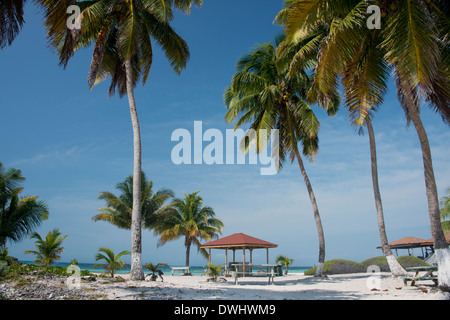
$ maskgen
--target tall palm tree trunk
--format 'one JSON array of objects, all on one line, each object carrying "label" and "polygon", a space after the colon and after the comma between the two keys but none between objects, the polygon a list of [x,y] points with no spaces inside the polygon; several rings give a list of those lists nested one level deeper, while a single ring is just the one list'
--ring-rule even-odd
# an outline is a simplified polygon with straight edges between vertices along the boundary
[{"label": "tall palm tree trunk", "polygon": [[418,135],[421,147],[423,159],[426,192],[428,203],[429,215],[432,235],[434,240],[434,248],[439,269],[438,276],[439,287],[445,291],[450,291],[450,252],[441,224],[438,196],[434,173],[432,162],[431,152],[429,143],[425,129],[420,118],[418,107],[412,103],[408,103],[408,108],[410,116]]},{"label": "tall palm tree trunk", "polygon": [[186,247],[186,253],[185,266],[188,267],[189,267],[190,261],[190,249],[191,245],[189,244],[187,244]]},{"label": "tall palm tree trunk", "polygon": [[396,276],[400,276],[408,274],[405,269],[400,265],[394,256],[389,246],[385,228],[384,216],[383,211],[381,196],[379,188],[378,177],[377,161],[376,148],[375,137],[373,127],[370,120],[367,116],[366,121],[369,137],[370,148],[373,189],[377,214],[377,218],[378,226],[382,248],[392,274],[392,275]]},{"label": "tall palm tree trunk", "polygon": [[306,185],[312,206],[315,220],[319,239],[319,253],[318,266],[316,271],[315,276],[323,276],[323,268],[325,257],[325,241],[323,229],[316,200],[310,181],[308,177],[302,160],[298,150],[295,146],[294,151],[305,183]]},{"label": "tall palm tree trunk", "polygon": [[142,265],[142,246],[141,223],[142,218],[141,214],[141,144],[140,129],[136,106],[133,89],[132,75],[132,71],[130,59],[127,59],[125,63],[126,73],[127,94],[128,98],[133,130],[134,152],[133,179],[133,204],[132,211],[131,234],[131,261],[130,280],[144,280],[145,278]]}]

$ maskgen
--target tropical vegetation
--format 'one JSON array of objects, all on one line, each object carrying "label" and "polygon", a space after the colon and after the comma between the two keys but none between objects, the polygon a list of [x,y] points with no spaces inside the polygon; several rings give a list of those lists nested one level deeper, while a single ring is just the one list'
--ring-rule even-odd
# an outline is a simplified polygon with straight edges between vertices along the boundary
[{"label": "tropical vegetation", "polygon": [[[328,61],[340,55],[324,49],[323,41],[330,41],[325,46],[332,46],[334,40],[331,25],[323,21],[320,27],[311,27],[307,34],[312,36],[307,44],[299,49],[290,63],[290,74],[295,73],[301,66],[310,65],[315,72],[314,84],[320,85],[324,81],[328,86],[321,91],[316,87],[312,88],[309,95],[319,96],[326,101],[328,93],[324,94],[323,91],[334,91],[338,82],[338,77],[342,77],[342,81],[344,92],[344,104],[349,110],[348,114],[352,124],[359,129],[359,133],[363,133],[362,127],[365,125],[368,131],[370,152],[373,190],[380,238],[384,253],[388,258],[392,274],[398,276],[407,274],[396,260],[389,246],[385,226],[382,202],[378,179],[378,170],[375,137],[372,121],[373,113],[383,103],[383,96],[387,90],[386,82],[389,76],[389,69],[383,58],[383,52],[373,46],[373,41],[379,37],[375,30],[369,40],[362,42],[359,50],[354,50],[351,60],[340,73],[327,74],[322,70],[324,61]],[[287,0],[285,9],[279,13],[278,19],[281,24],[287,25],[292,19],[290,15],[297,2]],[[311,65],[308,61],[310,52],[317,56],[321,55],[320,64]],[[299,42],[298,36],[290,40],[294,43]],[[358,16],[351,19],[358,19]],[[361,17],[362,20],[368,17]],[[303,51],[307,50],[308,54]]]},{"label": "tropical vegetation", "polygon": [[[141,186],[142,146],[139,122],[133,88],[141,81],[145,84],[149,75],[153,60],[153,40],[161,47],[175,72],[179,74],[186,65],[190,55],[187,44],[175,31],[170,24],[174,17],[174,9],[179,9],[188,14],[192,5],[202,6],[202,0],[156,0],[105,1],[101,0],[91,1],[67,1],[45,0],[45,24],[50,45],[56,50],[61,65],[66,67],[69,61],[78,50],[89,46],[94,43],[91,65],[89,69],[88,84],[91,89],[104,80],[111,78],[108,96],[112,96],[117,88],[120,98],[127,94],[132,124],[134,157],[133,164],[133,196],[131,234],[131,280],[144,280],[144,274],[142,266],[142,239]],[[67,29],[67,9],[69,4],[75,4],[79,6],[81,14],[77,19],[80,29]]]},{"label": "tropical vegetation", "polygon": [[440,202],[441,206],[440,215],[442,228],[444,232],[449,232],[450,230],[450,188],[448,189],[447,190],[447,195],[441,198]]},{"label": "tropical vegetation", "polygon": [[160,270],[161,265],[162,266],[169,267],[169,265],[165,263],[159,263],[155,265],[152,263],[147,263],[143,266],[152,273],[151,276],[150,280],[155,282],[158,276],[162,279],[160,280],[163,281],[163,279],[162,275],[164,274],[162,270]]},{"label": "tropical vegetation", "polygon": [[94,265],[93,268],[97,268],[100,267],[104,269],[105,273],[109,273],[111,276],[113,279],[116,271],[121,269],[125,266],[126,262],[118,260],[124,255],[128,255],[131,253],[128,251],[123,251],[116,255],[114,253],[111,249],[105,247],[101,247],[96,255],[95,259],[98,261],[104,260],[104,263],[99,263]]},{"label": "tropical vegetation", "polygon": [[204,266],[205,270],[203,274],[204,275],[208,275],[213,282],[217,282],[218,278],[220,275],[224,266],[224,264],[218,265],[217,266],[212,263],[208,263],[208,264]]},{"label": "tropical vegetation", "polygon": [[35,239],[36,250],[29,250],[25,251],[25,254],[32,254],[36,256],[36,260],[32,262],[45,267],[53,265],[55,261],[59,260],[64,250],[64,247],[62,247],[62,242],[69,236],[67,235],[63,236],[59,229],[56,228],[46,234],[45,238],[43,238],[36,232],[32,233],[31,239]]},{"label": "tropical vegetation", "polygon": [[[257,46],[247,54],[241,57],[236,64],[236,72],[232,79],[232,84],[226,88],[225,103],[228,110],[225,117],[228,124],[236,120],[235,129],[250,123],[249,133],[255,131],[255,135],[247,134],[243,142],[244,152],[248,152],[251,145],[255,145],[256,151],[260,152],[266,147],[268,138],[267,130],[278,130],[278,145],[272,146],[273,156],[279,157],[281,165],[288,157],[291,162],[297,161],[311,201],[319,239],[319,263],[321,267],[325,259],[325,238],[316,198],[299,151],[299,144],[301,144],[303,155],[312,160],[318,152],[318,140],[319,122],[309,105],[312,101],[307,99],[306,95],[312,83],[312,77],[303,69],[289,77],[288,75],[289,69],[287,63],[295,52],[296,46],[283,46],[285,50],[291,49],[289,53],[285,53],[281,58],[278,54],[284,37],[280,36],[273,43],[265,43]],[[330,115],[334,114],[339,101],[337,91],[332,100],[327,104]],[[317,276],[321,276],[321,268],[318,268]]]},{"label": "tropical vegetation", "polygon": [[223,223],[220,219],[216,218],[214,210],[209,206],[204,205],[203,199],[199,194],[199,190],[189,194],[184,193],[184,198],[175,198],[171,204],[171,209],[167,211],[166,215],[156,227],[154,233],[159,236],[158,245],[163,245],[167,242],[183,238],[186,252],[185,266],[189,266],[191,245],[195,245],[206,259],[209,256],[205,249],[199,247],[203,240],[208,241],[217,237],[223,231]]},{"label": "tropical vegetation", "polygon": [[287,256],[279,254],[275,259],[275,263],[280,264],[284,267],[285,267],[285,273],[283,274],[287,275],[288,274],[288,270],[289,266],[291,266],[294,260],[287,257]]},{"label": "tropical vegetation", "polygon": [[[419,137],[423,158],[426,191],[432,233],[439,256],[438,260],[441,268],[449,268],[446,256],[450,255],[440,223],[438,198],[430,148],[427,135],[420,119],[420,102],[421,98],[443,118],[444,122],[449,123],[450,115],[450,95],[448,59],[448,26],[447,19],[450,8],[444,1],[411,1],[407,0],[387,1],[321,1],[287,0],[287,9],[282,16],[288,38],[293,41],[315,30],[319,24],[328,26],[328,33],[320,40],[317,66],[314,71],[314,83],[309,94],[323,100],[329,99],[330,94],[338,87],[338,79],[342,79],[347,104],[356,125],[360,126],[370,122],[370,114],[381,102],[386,89],[389,71],[394,74],[399,101],[405,112],[408,122],[412,121]],[[379,29],[367,28],[367,10],[369,5],[378,5],[383,16],[383,27]],[[441,278],[440,284],[443,289],[450,287],[450,279]]]},{"label": "tropical vegetation", "polygon": [[24,189],[20,185],[25,179],[22,175],[21,171],[13,168],[5,169],[0,161],[0,249],[6,245],[7,240],[14,242],[18,242],[35,230],[42,222],[48,219],[49,213],[48,207],[45,201],[41,200],[37,200],[38,196],[20,196]]},{"label": "tropical vegetation", "polygon": [[[131,229],[132,219],[133,193],[133,176],[128,176],[124,181],[117,184],[116,188],[121,193],[117,196],[110,192],[106,191],[102,191],[97,199],[105,200],[107,207],[98,209],[101,213],[92,217],[92,221],[104,221],[110,223],[119,228],[128,230]],[[142,219],[141,221],[142,227],[151,230],[158,222],[161,217],[170,207],[169,205],[164,205],[167,200],[175,195],[171,189],[162,188],[155,193],[153,190],[153,182],[147,179],[145,173],[141,171],[141,207]]]},{"label": "tropical vegetation", "polygon": [[[280,169],[286,160],[297,161],[311,202],[319,240],[318,267],[304,273],[317,275],[366,271],[368,265],[388,266],[394,275],[404,274],[404,268],[420,263],[411,257],[394,258],[387,239],[378,175],[374,123],[377,110],[381,108],[392,74],[400,104],[405,113],[407,126],[412,122],[418,136],[421,148],[430,223],[439,270],[449,270],[450,252],[444,233],[449,230],[449,195],[439,201],[429,141],[421,119],[421,104],[425,104],[437,113],[446,124],[450,123],[450,48],[449,27],[450,5],[445,0],[285,0],[285,5],[276,18],[277,23],[284,26],[285,34],[276,38],[275,42],[258,45],[238,61],[231,85],[227,87],[224,99],[227,107],[225,118],[228,123],[236,122],[233,128],[250,127],[241,145],[245,153],[255,146],[256,152],[263,152],[269,141],[268,130],[278,129],[280,144],[272,146],[272,155],[280,159]],[[138,83],[146,84],[153,61],[153,47],[155,43],[160,46],[174,71],[178,74],[185,68],[190,55],[187,44],[172,26],[176,9],[188,15],[193,5],[202,6],[202,0],[139,0],[119,1],[35,0],[44,13],[44,21],[50,46],[56,51],[61,66],[66,67],[69,61],[80,49],[93,46],[92,58],[88,73],[88,84],[90,89],[106,79],[111,78],[108,96],[114,95],[117,89],[120,97],[127,96],[133,131],[133,174],[117,185],[120,196],[104,190],[99,197],[107,203],[92,220],[106,221],[120,228],[131,230],[131,252],[123,251],[117,255],[109,248],[100,248],[95,261],[105,260],[105,264],[95,264],[114,276],[115,271],[123,267],[126,262],[118,260],[124,255],[131,254],[131,280],[143,280],[141,228],[152,229],[159,238],[158,245],[182,238],[186,249],[186,266],[189,266],[190,248],[195,244],[203,256],[209,256],[200,244],[218,236],[223,231],[223,222],[215,217],[214,209],[204,205],[198,191],[164,204],[175,195],[167,188],[154,193],[152,181],[147,179],[142,169],[142,144],[134,91]],[[372,182],[380,239],[385,257],[378,257],[359,263],[343,260],[325,261],[325,238],[316,198],[302,158],[312,161],[318,152],[319,121],[310,107],[314,104],[320,105],[332,116],[338,111],[340,99],[338,90],[340,86],[351,124],[362,133],[365,127],[369,136]],[[61,257],[65,237],[58,229],[48,232],[44,239],[34,231],[48,216],[48,207],[44,201],[38,201],[37,196],[21,197],[23,177],[19,169],[4,169],[0,162],[0,274],[7,274],[10,264],[6,246],[7,241],[16,242],[31,234],[37,249],[25,252],[36,256],[35,264],[48,268]],[[0,8],[0,48],[11,45],[24,24],[24,0],[4,0]],[[80,28],[67,28],[67,8],[71,5],[79,5],[81,14],[77,19]],[[368,10],[374,4],[381,12],[381,28],[368,28]],[[450,273],[439,272],[440,288],[450,291]],[[215,279],[223,266],[208,264],[208,273]],[[275,260],[288,268],[293,260],[281,255]],[[161,265],[145,264],[155,278]]]}]

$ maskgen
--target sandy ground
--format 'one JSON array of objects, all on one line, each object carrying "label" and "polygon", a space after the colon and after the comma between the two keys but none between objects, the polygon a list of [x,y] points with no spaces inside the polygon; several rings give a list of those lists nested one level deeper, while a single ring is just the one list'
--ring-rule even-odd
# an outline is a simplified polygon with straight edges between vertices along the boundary
[{"label": "sandy ground", "polygon": [[[437,300],[450,299],[450,295],[441,293],[431,281],[421,281],[416,286],[404,285],[403,281],[395,278],[386,273],[374,274],[359,273],[355,274],[335,275],[326,278],[317,278],[300,274],[294,274],[275,278],[275,284],[269,285],[266,278],[241,278],[237,286],[232,278],[227,278],[227,282],[209,282],[207,276],[177,276],[165,275],[163,283],[160,278],[156,281],[138,281],[112,282],[105,280],[87,283],[83,281],[80,287],[104,299],[119,300],[180,300],[297,300],[425,300]],[[119,275],[128,280],[128,275]]]}]

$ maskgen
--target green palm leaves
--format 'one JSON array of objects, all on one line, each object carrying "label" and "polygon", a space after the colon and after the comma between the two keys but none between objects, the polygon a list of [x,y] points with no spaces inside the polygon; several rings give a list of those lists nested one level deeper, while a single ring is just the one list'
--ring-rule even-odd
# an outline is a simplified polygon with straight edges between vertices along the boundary
[{"label": "green palm leaves", "polygon": [[[324,100],[335,90],[341,78],[344,87],[345,101],[353,124],[361,128],[366,122],[370,131],[370,114],[382,103],[387,87],[388,74],[393,71],[400,104],[404,109],[408,121],[413,122],[418,135],[422,151],[429,212],[431,227],[436,249],[445,249],[448,255],[448,247],[440,223],[437,191],[428,139],[419,114],[421,97],[432,108],[439,113],[446,124],[450,121],[449,24],[450,7],[446,1],[404,0],[387,1],[381,0],[364,1],[358,0],[343,1],[325,0],[288,0],[284,9],[277,17],[277,21],[284,25],[288,40],[294,44],[321,26],[326,26],[323,38],[318,45],[317,65],[314,69],[314,82],[308,95],[317,97],[319,101]],[[367,8],[371,5],[379,6],[382,14],[381,29],[371,29],[366,26]],[[448,290],[450,279],[440,279],[443,287]],[[448,268],[442,260],[440,268]]]},{"label": "green palm leaves", "polygon": [[20,171],[12,168],[6,170],[0,162],[0,247],[5,246],[7,240],[17,242],[30,233],[45,220],[48,220],[48,208],[46,203],[42,200],[38,201],[37,196],[23,197],[20,196],[24,188],[20,187],[21,182],[25,180]]},{"label": "green palm leaves", "polygon": [[[142,217],[140,204],[141,196],[140,174],[142,165],[142,147],[139,122],[134,94],[134,88],[140,80],[144,85],[150,72],[153,59],[152,40],[161,47],[175,72],[180,73],[185,66],[189,58],[189,51],[186,43],[169,24],[173,19],[173,9],[177,8],[188,14],[192,5],[201,6],[202,0],[129,0],[125,1],[109,0],[80,1],[70,0],[42,0],[45,11],[45,24],[50,45],[55,49],[59,57],[60,65],[67,66],[69,60],[79,49],[94,45],[91,63],[89,70],[88,84],[91,89],[101,81],[111,78],[111,82],[108,93],[110,97],[118,90],[120,97],[127,95],[129,104],[133,133],[133,148],[134,152],[133,165],[133,198],[131,228],[131,237],[132,255],[131,276],[132,280],[144,280],[141,259],[142,244],[141,233]],[[77,5],[80,9],[80,15],[77,19],[80,29],[67,29],[67,17],[66,10],[71,5]]]},{"label": "green palm leaves", "polygon": [[256,152],[261,152],[267,144],[269,136],[261,134],[261,129],[269,130],[274,129],[279,129],[279,148],[274,148],[279,154],[282,163],[289,153],[294,160],[294,150],[299,142],[303,144],[303,153],[313,158],[318,148],[318,137],[319,123],[307,102],[305,93],[311,82],[311,78],[304,72],[297,73],[292,77],[288,77],[286,68],[281,63],[277,55],[277,49],[283,39],[279,37],[274,44],[266,43],[257,46],[249,53],[240,58],[236,65],[237,72],[233,77],[231,85],[227,87],[225,95],[225,103],[228,110],[224,119],[229,123],[236,120],[235,129],[250,122],[250,129],[256,130],[256,135],[253,141],[246,141],[244,149],[247,153],[252,144],[256,144]]},{"label": "green palm leaves", "polygon": [[[114,278],[115,272],[123,268],[125,264],[125,261],[119,261],[120,258],[124,255],[128,255],[131,253],[127,251],[123,251],[116,255],[114,253],[111,249],[103,247],[99,249],[99,253],[97,253],[96,257],[96,261],[105,260],[105,263],[100,264],[96,264],[92,267],[94,268],[101,267],[106,271],[104,272],[109,272],[111,276],[111,278]],[[104,254],[100,253],[103,252]]]},{"label": "green palm leaves", "polygon": [[[63,1],[65,6],[51,0],[45,1],[46,13],[46,25],[51,46],[55,48],[60,58],[60,64],[65,66],[76,51],[94,44],[92,59],[89,71],[88,84],[90,88],[109,77],[111,81],[109,96],[114,95],[116,88],[121,96],[126,95],[126,77],[125,62],[130,61],[132,72],[132,82],[134,87],[140,79],[145,83],[148,77],[153,60],[153,48],[152,41],[154,41],[161,47],[175,72],[180,73],[185,66],[189,58],[189,50],[186,43],[175,31],[170,25],[174,15],[173,9],[178,8],[188,13],[192,4],[201,5],[201,1],[136,0],[132,1]],[[82,29],[69,30],[65,25],[68,15],[60,8],[78,4],[81,10],[80,20]]]},{"label": "green palm leaves", "polygon": [[287,257],[288,256],[282,255],[278,255],[275,259],[275,263],[280,264],[286,268],[285,271],[285,275],[289,274],[288,273],[288,269],[289,267],[293,262],[294,260]]},{"label": "green palm leaves", "polygon": [[[101,192],[98,198],[106,201],[107,207],[98,209],[101,213],[91,218],[95,221],[106,221],[122,229],[131,229],[133,194],[133,177],[129,176],[122,182],[117,184],[116,189],[122,193],[118,196],[106,191]],[[153,182],[147,179],[145,173],[141,172],[141,201],[142,223],[142,227],[150,229],[157,223],[164,212],[168,210],[168,206],[163,204],[174,195],[173,191],[163,188],[154,193],[153,188]]]},{"label": "green palm leaves", "polygon": [[[318,25],[329,25],[328,31],[320,45],[318,64],[315,70],[316,75],[314,88],[325,96],[337,83],[337,77],[342,76],[347,103],[354,123],[361,127],[371,110],[381,104],[390,70],[394,68],[398,81],[399,94],[404,95],[418,94],[419,91],[442,116],[448,123],[450,112],[450,95],[448,59],[448,19],[449,7],[442,1],[416,1],[409,0],[387,1],[315,1],[297,0],[286,2],[286,8],[278,19],[280,23],[285,24],[288,38],[294,42],[298,41],[299,35],[305,35],[316,29]],[[381,30],[367,28],[366,24],[367,16],[366,12],[369,5],[378,5],[383,15]]]},{"label": "green palm leaves", "polygon": [[[186,249],[186,266],[189,266],[189,262],[190,248],[192,244],[196,245],[198,249],[201,244],[201,240],[205,240],[209,241],[212,238],[217,237],[223,228],[223,222],[215,217],[215,213],[212,208],[203,204],[203,199],[198,195],[198,191],[190,194],[185,194],[184,199],[177,198],[172,201],[172,210],[168,211],[166,217],[155,228],[155,234],[160,236],[158,244],[162,245],[169,241],[172,241],[180,238],[184,238],[184,242]],[[205,249],[199,249],[203,256],[207,257],[208,255]]]},{"label": "green palm leaves", "polygon": [[45,267],[52,265],[56,260],[59,260],[64,249],[61,245],[63,241],[67,238],[67,235],[63,236],[61,232],[57,229],[55,229],[49,232],[48,232],[45,238],[43,238],[36,232],[30,237],[37,240],[35,242],[37,250],[32,250],[24,252],[27,254],[34,254],[36,257],[35,263],[39,264]]},{"label": "green palm leaves", "polygon": [[[261,152],[267,144],[267,135],[261,134],[261,129],[277,129],[279,133],[278,146],[272,146],[273,151],[277,152],[282,164],[288,156],[292,162],[296,158],[308,192],[312,206],[319,237],[319,266],[323,265],[325,257],[325,242],[321,220],[315,196],[298,148],[298,143],[302,145],[303,154],[313,160],[318,150],[318,139],[319,123],[308,103],[317,101],[309,98],[307,94],[311,87],[312,79],[303,67],[295,72],[290,72],[289,63],[297,53],[298,44],[292,45],[283,41],[284,37],[277,37],[275,44],[267,43],[257,46],[249,53],[243,56],[237,63],[237,73],[233,76],[232,83],[226,90],[225,101],[228,111],[225,118],[228,123],[237,120],[235,129],[250,122],[250,129],[257,131],[254,140],[244,141],[244,152],[248,151],[251,143],[257,143],[256,151]],[[327,104],[331,115],[337,108],[339,99],[336,91],[331,94]],[[314,63],[315,58],[308,54],[304,54],[305,64]],[[314,40],[315,34],[303,40],[300,45],[305,45]],[[322,275],[322,269],[318,268],[317,276]]]}]

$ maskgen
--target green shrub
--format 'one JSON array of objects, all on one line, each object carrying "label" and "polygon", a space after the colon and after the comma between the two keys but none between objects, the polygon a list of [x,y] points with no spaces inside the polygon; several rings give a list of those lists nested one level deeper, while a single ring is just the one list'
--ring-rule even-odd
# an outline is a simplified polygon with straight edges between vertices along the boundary
[{"label": "green shrub", "polygon": [[[406,268],[420,266],[428,266],[428,264],[424,261],[420,259],[413,256],[402,256],[397,258],[397,260],[402,267],[406,269]],[[361,263],[367,268],[371,265],[376,265],[381,268],[380,269],[381,272],[390,272],[389,266],[387,262],[387,260],[385,256],[381,256],[377,257],[374,257],[366,260]]]},{"label": "green shrub", "polygon": [[[365,272],[366,268],[363,264],[347,260],[339,259],[334,259],[329,261],[325,261],[324,266],[323,273],[326,275],[337,274],[358,273]],[[311,269],[304,272],[305,275],[315,275],[317,267]]]},{"label": "green shrub", "polygon": [[2,277],[8,273],[9,272],[9,268],[8,263],[4,260],[0,260],[0,277]]},{"label": "green shrub", "polygon": [[385,256],[377,256],[379,257],[374,257],[366,260],[361,263],[366,267],[366,271],[369,266],[375,265],[379,267],[381,272],[390,272],[390,269]]},{"label": "green shrub", "polygon": [[403,268],[415,267],[420,266],[428,266],[430,265],[423,260],[413,256],[400,256],[402,257],[398,257],[397,260]]}]

